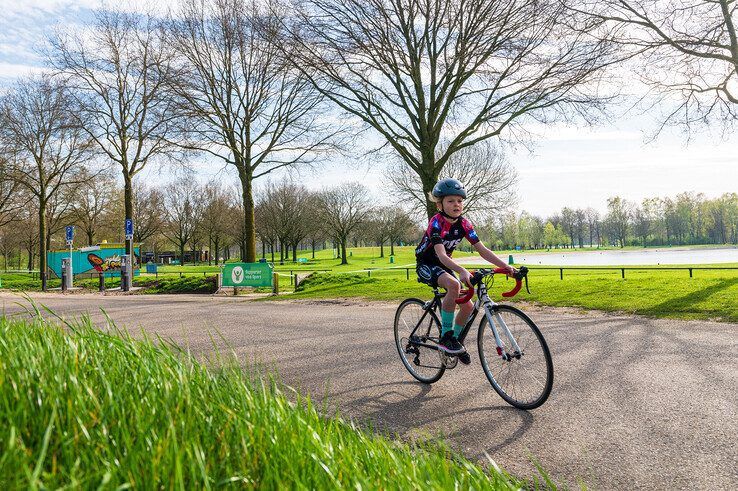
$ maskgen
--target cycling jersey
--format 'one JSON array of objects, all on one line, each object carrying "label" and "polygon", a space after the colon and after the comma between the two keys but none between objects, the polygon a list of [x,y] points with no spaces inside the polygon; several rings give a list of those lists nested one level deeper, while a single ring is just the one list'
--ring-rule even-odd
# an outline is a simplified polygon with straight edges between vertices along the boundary
[{"label": "cycling jersey", "polygon": [[445,268],[438,258],[434,248],[435,244],[443,244],[447,255],[450,257],[455,249],[465,236],[471,244],[475,244],[480,241],[471,222],[467,219],[461,216],[453,223],[448,222],[439,212],[431,218],[427,229],[422,240],[416,249],[415,253],[417,262],[421,264],[437,265]]}]

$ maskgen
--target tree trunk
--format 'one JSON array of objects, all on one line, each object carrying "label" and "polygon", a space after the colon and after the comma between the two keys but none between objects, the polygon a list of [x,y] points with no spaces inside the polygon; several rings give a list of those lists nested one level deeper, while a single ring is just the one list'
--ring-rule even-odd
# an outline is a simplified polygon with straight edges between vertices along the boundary
[{"label": "tree trunk", "polygon": [[312,257],[312,259],[315,259],[315,251],[316,241],[313,239],[311,239]]},{"label": "tree trunk", "polygon": [[[436,204],[428,198],[438,180],[438,174],[434,172],[432,175],[420,175],[424,195],[426,202],[426,208],[428,219],[429,221],[438,211]],[[426,151],[422,158],[422,169],[433,169],[435,166],[435,158],[433,154],[433,150],[431,150],[429,155]]]},{"label": "tree trunk", "polygon": [[396,241],[392,240],[390,242],[390,254],[393,255],[394,255],[394,248],[395,242]]},{"label": "tree trunk", "polygon": [[297,262],[297,244],[293,242],[292,249],[293,262]]},{"label": "tree trunk", "polygon": [[347,238],[343,237],[341,240],[341,263],[339,264],[348,264],[347,260],[346,247]]},{"label": "tree trunk", "polygon": [[40,253],[40,267],[39,265],[42,290],[47,291],[47,259],[46,255],[47,251],[46,236],[46,204],[45,200],[40,200],[39,205],[39,231]]},{"label": "tree trunk", "polygon": [[215,265],[218,266],[219,262],[219,240],[216,236],[216,238],[213,243],[214,247],[215,257]]},{"label": "tree trunk", "polygon": [[380,242],[380,258],[384,258],[384,249],[383,251],[384,241]]},{"label": "tree trunk", "polygon": [[180,266],[182,266],[185,264],[184,259],[184,251],[185,245],[184,243],[180,243],[179,250],[180,248]]},{"label": "tree trunk", "polygon": [[[242,261],[249,263],[256,262],[256,238],[255,227],[254,204],[252,192],[252,182],[253,176],[249,171],[243,170],[239,170],[239,175],[242,186],[242,198],[244,210],[244,245],[242,253]],[[239,169],[243,168],[242,164]]]}]

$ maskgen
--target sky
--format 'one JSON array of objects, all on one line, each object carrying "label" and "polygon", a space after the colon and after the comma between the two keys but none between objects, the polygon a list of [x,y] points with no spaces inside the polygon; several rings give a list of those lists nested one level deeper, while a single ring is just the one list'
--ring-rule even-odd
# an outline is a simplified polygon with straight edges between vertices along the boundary
[{"label": "sky", "polygon": [[[726,138],[717,134],[693,133],[689,140],[677,131],[666,131],[653,142],[646,137],[653,132],[657,121],[648,115],[632,113],[616,108],[610,119],[594,127],[570,127],[559,125],[531,128],[536,135],[532,151],[523,147],[507,149],[506,155],[519,174],[517,208],[541,216],[549,216],[564,207],[592,207],[602,212],[606,209],[607,198],[616,195],[638,203],[645,197],[672,196],[685,191],[703,193],[710,199],[727,192],[738,192],[738,136]],[[91,18],[91,9],[101,4],[94,0],[0,0],[0,87],[6,86],[19,76],[42,70],[43,62],[38,50],[43,47],[45,38],[56,28],[82,24]],[[336,161],[315,170],[302,172],[299,177],[309,188],[318,189],[348,181],[359,181],[371,188],[380,202],[392,197],[382,196],[384,168],[376,164],[369,168],[356,163],[366,160],[357,155],[352,159]],[[223,166],[220,162],[202,161],[195,164],[200,179],[205,181],[215,174],[234,181],[234,174],[219,172]],[[152,167],[144,177],[154,181],[166,179]],[[169,0],[163,4],[173,4],[175,0]]]}]

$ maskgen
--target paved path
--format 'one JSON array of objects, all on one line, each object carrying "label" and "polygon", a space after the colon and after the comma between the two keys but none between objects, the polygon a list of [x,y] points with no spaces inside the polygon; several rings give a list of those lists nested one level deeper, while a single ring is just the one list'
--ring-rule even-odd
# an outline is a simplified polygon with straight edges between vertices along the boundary
[{"label": "paved path", "polygon": [[[213,348],[209,332],[219,331],[247,365],[256,361],[276,365],[284,381],[319,400],[324,397],[345,416],[372,423],[376,428],[409,437],[420,434],[443,434],[455,449],[483,461],[487,452],[503,467],[522,476],[536,473],[528,457],[533,454],[558,482],[575,486],[579,480],[596,489],[736,489],[738,480],[738,324],[660,320],[558,309],[526,308],[541,327],[553,352],[556,375],[552,396],[543,407],[527,413],[507,406],[489,386],[476,358],[475,343],[469,343],[473,364],[447,372],[439,382],[429,387],[415,382],[399,361],[391,332],[395,305],[381,303],[333,302],[253,302],[238,298],[187,295],[167,296],[118,296],[35,294],[34,298],[67,317],[90,311],[95,322],[104,322],[98,308],[102,306],[115,321],[132,329],[139,326],[189,346],[197,354]],[[17,296],[1,293],[2,308],[8,314],[20,311]]]}]

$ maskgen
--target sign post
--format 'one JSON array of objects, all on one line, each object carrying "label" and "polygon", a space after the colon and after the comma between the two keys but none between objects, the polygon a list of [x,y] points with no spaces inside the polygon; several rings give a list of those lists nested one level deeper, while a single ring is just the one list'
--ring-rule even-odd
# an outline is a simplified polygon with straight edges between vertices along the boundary
[{"label": "sign post", "polygon": [[73,248],[74,226],[66,226],[65,231],[66,240],[66,244],[69,248],[69,260],[67,275],[67,287],[71,288],[73,284],[73,262],[72,264]]},{"label": "sign post", "polygon": [[122,272],[126,277],[125,287],[126,286],[125,292],[131,288],[132,284],[134,261],[135,254],[133,246],[134,226],[132,218],[125,218],[125,239],[128,246],[127,249],[128,254],[127,267],[125,272]]}]

